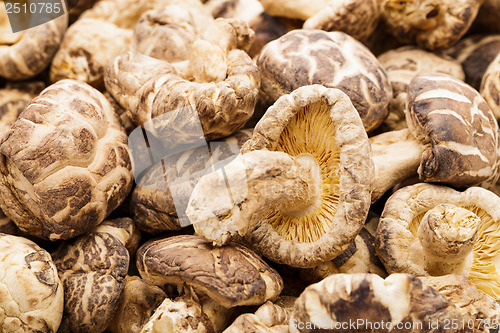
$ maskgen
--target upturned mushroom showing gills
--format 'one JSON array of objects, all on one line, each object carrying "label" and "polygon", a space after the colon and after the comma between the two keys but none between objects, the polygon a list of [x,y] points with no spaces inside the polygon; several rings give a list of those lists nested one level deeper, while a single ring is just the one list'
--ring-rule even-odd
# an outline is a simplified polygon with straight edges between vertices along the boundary
[{"label": "upturned mushroom showing gills", "polygon": [[499,271],[500,245],[500,198],[490,191],[477,187],[470,187],[462,193],[447,187],[422,183],[400,189],[389,198],[383,211],[377,231],[376,242],[377,254],[389,273],[399,272],[422,276],[435,276],[456,273],[465,275],[477,288],[496,299],[500,298],[500,276]]},{"label": "upturned mushroom showing gills", "polygon": [[331,260],[343,252],[359,232],[368,213],[373,172],[373,167],[368,139],[359,115],[346,94],[339,90],[316,85],[300,87],[290,94],[282,96],[265,114],[255,128],[252,138],[244,144],[240,155],[224,167],[223,171],[209,173],[200,180],[193,190],[186,213],[193,224],[196,233],[219,245],[244,235],[257,250],[271,260],[297,267],[312,267],[324,261]]},{"label": "upturned mushroom showing gills", "polygon": [[370,138],[377,175],[373,187],[372,202],[376,201],[380,196],[397,183],[418,173],[420,181],[442,183],[457,188],[463,188],[479,185],[490,188],[498,178],[498,157],[499,152],[498,127],[494,114],[477,91],[465,83],[448,75],[434,73],[432,74],[422,74],[415,77],[408,86],[407,107],[405,111],[408,129],[384,133]]}]

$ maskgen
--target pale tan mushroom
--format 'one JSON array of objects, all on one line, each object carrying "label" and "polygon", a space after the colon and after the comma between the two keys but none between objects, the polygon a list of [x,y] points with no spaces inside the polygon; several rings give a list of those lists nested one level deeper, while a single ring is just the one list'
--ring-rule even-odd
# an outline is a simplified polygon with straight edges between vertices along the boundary
[{"label": "pale tan mushroom", "polygon": [[482,78],[480,92],[483,97],[486,101],[493,112],[497,120],[500,120],[500,59],[500,52],[495,58],[488,66]]},{"label": "pale tan mushroom", "polygon": [[0,207],[24,232],[51,240],[70,238],[89,231],[101,222],[123,201],[130,191],[132,184],[131,162],[127,145],[127,138],[111,106],[101,93],[85,83],[71,80],[64,80],[50,86],[34,99],[0,141]]},{"label": "pale tan mushroom", "polygon": [[191,196],[186,213],[193,224],[196,233],[219,245],[244,235],[252,246],[269,259],[295,267],[313,267],[324,261],[331,260],[345,250],[361,229],[368,212],[373,169],[367,137],[359,116],[347,95],[340,90],[314,85],[299,88],[290,94],[282,96],[266,113],[254,129],[253,137],[243,145],[242,153],[221,170],[206,175],[198,182]]},{"label": "pale tan mushroom", "polygon": [[12,31],[9,25],[9,19],[4,6],[4,1],[0,1],[0,76],[9,80],[22,80],[34,77],[43,71],[50,63],[61,42],[68,24],[68,15],[63,15],[48,22],[37,26],[30,29],[14,33],[8,33],[5,31]]},{"label": "pale tan mushroom", "polygon": [[476,17],[482,2],[481,0],[459,0],[455,1],[443,0],[381,0],[382,17],[388,27],[388,31],[405,43],[414,43],[421,47],[432,50],[436,49],[449,47],[458,41],[467,31]]},{"label": "pale tan mushroom", "polygon": [[391,130],[399,130],[407,127],[405,115],[405,111],[407,100],[407,92],[408,86],[413,78],[419,74],[432,73],[441,73],[450,75],[460,80],[465,80],[465,75],[460,63],[449,57],[437,55],[414,46],[406,46],[385,52],[377,57],[380,64],[384,67],[393,91],[393,97],[389,106],[390,113],[383,123]]},{"label": "pale tan mushroom", "polygon": [[500,198],[491,192],[480,187],[470,187],[462,193],[447,187],[421,183],[400,189],[388,199],[377,230],[376,243],[377,253],[389,273],[397,272],[423,276],[431,276],[458,273],[466,276],[477,288],[496,299],[500,297],[500,276],[497,270],[497,259],[499,255],[500,219]]},{"label": "pale tan mushroom", "polygon": [[386,74],[383,68],[372,53],[362,44],[343,32],[328,32],[317,30],[295,30],[269,43],[264,47],[257,60],[262,79],[261,92],[269,103],[273,103],[281,96],[291,92],[299,87],[314,84],[320,84],[327,87],[340,89],[349,96],[360,115],[366,130],[370,131],[378,127],[388,115],[388,105],[392,97],[391,87]]},{"label": "pale tan mushroom", "polygon": [[0,332],[34,332],[51,333],[56,332],[60,324],[63,313],[64,301],[63,287],[57,273],[56,267],[53,262],[49,253],[41,248],[33,242],[21,237],[13,236],[0,233]]},{"label": "pale tan mushroom", "polygon": [[431,332],[445,332],[444,326],[446,322],[457,322],[462,319],[459,309],[447,298],[431,287],[423,283],[418,278],[404,274],[393,274],[384,279],[374,274],[336,274],[328,277],[320,282],[307,287],[297,300],[295,304],[289,326],[290,333],[323,331],[328,332],[382,332],[387,333],[406,332],[410,333]]}]

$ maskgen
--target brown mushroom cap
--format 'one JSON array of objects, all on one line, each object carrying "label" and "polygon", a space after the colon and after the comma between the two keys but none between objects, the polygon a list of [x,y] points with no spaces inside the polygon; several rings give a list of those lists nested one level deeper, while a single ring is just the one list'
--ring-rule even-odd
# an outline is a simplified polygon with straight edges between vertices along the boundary
[{"label": "brown mushroom cap", "polygon": [[404,1],[394,0],[382,0],[381,5],[383,18],[388,27],[388,30],[402,42],[416,44],[421,47],[432,50],[440,48],[446,48],[457,42],[467,31],[474,20],[477,14],[482,1],[478,0],[459,0],[455,1],[443,0],[425,0],[421,1],[409,0]]},{"label": "brown mushroom cap", "polygon": [[49,254],[33,242],[23,238],[0,233],[0,269],[1,273],[0,282],[0,332],[40,332],[47,333],[56,332],[60,324],[63,312],[64,302],[64,296],[63,287],[58,277],[56,268]]},{"label": "brown mushroom cap", "polygon": [[454,304],[431,287],[424,284],[418,278],[404,274],[394,274],[384,279],[374,274],[336,274],[328,277],[320,282],[307,287],[297,300],[295,304],[289,327],[290,333],[305,332],[316,332],[322,329],[329,332],[347,332],[345,323],[356,322],[354,331],[359,332],[432,332],[431,323],[438,321],[441,328],[434,331],[443,331],[444,322],[461,319],[460,312]]},{"label": "brown mushroom cap", "polygon": [[[22,32],[13,34],[1,32],[0,41],[0,77],[12,80],[24,80],[35,76],[42,72],[50,63],[61,42],[68,24],[68,15],[63,15],[55,19]],[[0,31],[5,28],[10,29],[6,12],[2,10],[0,14]]]},{"label": "brown mushroom cap", "polygon": [[465,75],[459,62],[448,57],[443,57],[414,46],[405,46],[385,52],[377,58],[381,65],[384,67],[393,90],[393,98],[389,106],[390,110],[389,117],[383,122],[392,130],[398,130],[407,127],[404,111],[406,107],[407,95],[407,88],[413,78],[419,74],[430,73],[439,73],[448,74],[461,80],[465,80]]},{"label": "brown mushroom cap", "polygon": [[350,97],[354,106],[358,110],[367,132],[379,126],[388,114],[387,107],[392,96],[391,88],[384,70],[372,53],[362,44],[343,32],[326,32],[318,30],[295,30],[267,44],[263,49],[257,60],[262,79],[261,91],[269,102],[274,102],[282,95],[290,93],[298,87],[313,84],[321,84],[327,87],[340,89]]},{"label": "brown mushroom cap", "polygon": [[268,265],[253,252],[241,245],[233,243],[222,247],[213,247],[209,241],[197,236],[181,235],[151,242],[144,245],[139,249],[137,256],[137,266],[142,277],[148,283],[161,286],[167,284],[185,284],[194,288],[196,293],[205,294],[216,302],[228,308],[240,305],[254,305],[261,304],[268,300],[273,300],[277,298],[283,287],[283,281],[276,271]]},{"label": "brown mushroom cap", "polygon": [[[218,141],[209,142],[210,150],[205,147],[196,148],[171,156],[166,157],[151,167],[141,178],[132,194],[131,201],[131,210],[134,215],[134,219],[138,226],[142,230],[152,233],[156,233],[167,230],[177,230],[190,224],[184,212],[193,189],[196,184],[203,175],[213,168],[215,164],[237,155],[241,146],[252,136],[252,129],[239,130],[233,135]],[[184,180],[181,184],[177,184],[180,180]]]},{"label": "brown mushroom cap", "polygon": [[100,92],[81,82],[70,80],[63,80],[45,89],[25,110],[0,142],[0,207],[24,232],[51,240],[70,238],[90,230],[104,220],[127,196],[132,184],[132,171],[126,136],[111,106]]},{"label": "brown mushroom cap", "polygon": [[457,273],[465,275],[477,288],[495,298],[500,297],[500,275],[497,271],[496,258],[500,255],[498,248],[500,233],[500,198],[491,192],[482,188],[472,187],[462,193],[446,187],[421,183],[400,189],[388,199],[377,230],[376,243],[377,253],[389,273],[397,272],[423,276]]},{"label": "brown mushroom cap", "polygon": [[426,145],[418,171],[421,180],[427,182],[440,182],[462,188],[475,185],[495,183],[498,177],[497,166],[497,156],[499,151],[498,126],[495,118],[488,105],[476,90],[459,80],[444,74],[423,74],[414,78],[410,83],[408,89],[408,106],[405,111],[409,130],[419,141]]}]

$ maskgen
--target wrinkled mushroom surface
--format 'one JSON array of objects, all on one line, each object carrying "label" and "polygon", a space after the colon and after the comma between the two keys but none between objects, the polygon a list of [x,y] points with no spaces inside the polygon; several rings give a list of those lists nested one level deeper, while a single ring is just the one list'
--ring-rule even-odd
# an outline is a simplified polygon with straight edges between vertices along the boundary
[{"label": "wrinkled mushroom surface", "polygon": [[279,305],[269,301],[264,304],[253,314],[248,313],[238,316],[235,320],[223,333],[253,332],[258,333],[287,333],[288,331],[289,318],[291,313]]},{"label": "wrinkled mushroom surface", "polygon": [[48,239],[67,239],[90,230],[104,220],[125,198],[129,193],[132,183],[131,165],[126,136],[111,106],[101,93],[84,83],[71,80],[63,80],[48,87],[32,101],[0,142],[0,207],[24,232]]},{"label": "wrinkled mushroom surface", "polygon": [[60,324],[63,312],[64,302],[64,291],[55,266],[49,253],[41,248],[33,242],[21,237],[13,236],[0,233],[0,332],[36,332],[51,333],[56,332]]},{"label": "wrinkled mushroom surface", "polygon": [[343,32],[328,32],[317,30],[295,30],[267,44],[263,49],[257,60],[262,79],[261,90],[265,98],[271,103],[277,100],[282,95],[290,93],[298,87],[313,84],[321,84],[327,87],[340,89],[350,97],[353,104],[359,113],[367,132],[379,126],[388,114],[387,107],[392,97],[391,87],[386,74],[384,70],[372,53],[362,44]]}]

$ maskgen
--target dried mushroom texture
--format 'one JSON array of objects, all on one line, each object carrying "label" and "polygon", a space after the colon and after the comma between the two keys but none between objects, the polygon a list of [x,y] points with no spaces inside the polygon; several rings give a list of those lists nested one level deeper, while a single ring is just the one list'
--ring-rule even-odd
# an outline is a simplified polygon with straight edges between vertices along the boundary
[{"label": "dried mushroom texture", "polygon": [[111,106],[101,93],[85,83],[72,80],[63,80],[48,87],[30,103],[10,129],[4,134],[0,144],[0,207],[18,226],[21,230],[33,235],[50,240],[67,239],[89,231],[101,222],[123,201],[130,191],[132,184],[132,173],[127,138]]},{"label": "dried mushroom texture", "polygon": [[205,295],[221,305],[228,308],[240,305],[258,305],[270,300],[276,299],[283,288],[283,282],[278,273],[253,252],[241,245],[233,243],[222,247],[215,247],[208,241],[199,236],[181,235],[155,241],[143,245],[139,250],[137,256],[137,266],[144,281],[151,284],[161,286],[168,284],[188,285],[192,287],[197,295]]},{"label": "dried mushroom texture", "polygon": [[213,333],[215,332],[212,324],[208,318],[203,312],[200,304],[194,299],[188,296],[186,297],[179,297],[174,300],[167,298],[158,307],[140,332],[143,333],[166,333],[175,332],[198,333]]},{"label": "dried mushroom texture", "polygon": [[330,275],[342,273],[348,274],[359,273],[373,273],[385,278],[387,274],[383,265],[380,261],[376,254],[375,243],[375,238],[364,227],[345,251],[331,261],[324,262],[313,268],[303,269],[300,274],[301,278],[306,281],[318,282]]},{"label": "dried mushroom texture", "polygon": [[245,129],[237,132],[233,135],[218,141],[208,143],[210,150],[205,147],[194,148],[165,158],[151,167],[140,179],[132,194],[130,207],[135,221],[140,229],[150,233],[156,233],[168,230],[177,230],[190,224],[185,215],[185,210],[194,187],[202,176],[214,169],[215,165],[233,157],[239,153],[240,148],[252,135],[252,129]]},{"label": "dried mushroom texture", "polygon": [[489,106],[493,112],[498,121],[500,118],[500,58],[500,51],[495,58],[490,64],[487,68],[483,76],[481,84],[480,92]]},{"label": "dried mushroom texture", "polygon": [[132,120],[132,116],[131,112],[121,107],[111,95],[107,91],[103,93],[103,94],[115,111],[115,114],[117,114],[124,129],[128,136],[129,135],[130,135],[133,130],[137,128],[136,127]]},{"label": "dried mushroom texture", "polygon": [[[2,10],[0,13],[0,45],[0,77],[10,80],[23,80],[31,78],[39,74],[49,65],[61,42],[68,24],[68,15],[63,15],[53,20],[24,31],[16,33],[7,33],[4,31],[11,31],[6,11]],[[4,7],[4,1],[1,1],[0,7]]]},{"label": "dried mushroom texture", "polygon": [[245,143],[239,156],[224,167],[224,172],[213,172],[203,177],[195,187],[186,212],[197,233],[219,245],[244,235],[257,251],[273,261],[296,267],[312,267],[324,261],[331,260],[345,250],[361,229],[368,212],[373,174],[373,168],[368,140],[360,118],[347,95],[340,90],[314,85],[299,88],[292,93],[281,97],[266,113],[256,126],[251,139]]},{"label": "dried mushroom texture", "polygon": [[104,232],[108,233],[112,235],[116,238],[125,246],[131,257],[135,255],[136,250],[138,249],[141,238],[140,232],[135,225],[132,219],[128,218],[119,218],[111,220],[105,220],[94,229],[95,232]]},{"label": "dried mushroom texture", "polygon": [[477,187],[471,187],[462,193],[447,187],[421,183],[400,189],[391,196],[386,203],[377,231],[376,240],[377,253],[389,273],[405,273],[421,276],[432,276],[456,273],[464,275],[480,290],[495,298],[500,298],[500,276],[497,270],[498,249],[500,230],[500,199],[490,191]]},{"label": "dried mushroom texture", "polygon": [[413,78],[419,74],[430,73],[441,73],[450,75],[461,80],[465,80],[465,75],[460,63],[450,57],[442,56],[429,52],[414,46],[405,46],[383,53],[377,58],[381,65],[384,67],[393,90],[393,97],[389,106],[389,115],[384,122],[387,127],[391,130],[399,130],[407,127],[405,115],[405,111],[407,99],[407,92],[408,86]]},{"label": "dried mushroom texture", "polygon": [[53,333],[57,331],[63,314],[64,298],[63,287],[59,279],[57,271],[49,253],[41,248],[33,242],[21,237],[13,236],[0,233],[0,332],[32,332]]},{"label": "dried mushroom texture", "polygon": [[68,13],[69,15],[70,22],[72,22],[76,21],[81,14],[92,7],[96,3],[101,0],[66,0],[66,4],[69,9]]},{"label": "dried mushroom texture", "polygon": [[469,329],[475,328],[479,332],[487,332],[494,333],[497,329],[495,324],[500,320],[500,305],[491,297],[481,292],[473,285],[464,276],[456,274],[449,275],[434,277],[420,277],[419,279],[424,283],[434,288],[443,295],[454,303],[458,308],[464,321]]},{"label": "dried mushroom texture", "polygon": [[235,321],[222,333],[256,332],[254,333],[288,333],[289,319],[291,314],[287,310],[280,306],[269,301],[264,304],[253,314],[243,314],[237,317]]},{"label": "dried mushroom texture", "polygon": [[133,121],[138,125],[143,126],[166,144],[189,143],[200,139],[200,126],[205,139],[209,141],[228,136],[239,130],[252,115],[257,99],[260,77],[258,69],[246,52],[235,47],[248,47],[248,26],[242,22],[216,20],[214,29],[221,28],[220,33],[227,28],[231,31],[218,41],[198,40],[193,47],[190,60],[177,66],[134,52],[128,52],[116,58],[106,71],[105,83],[108,90],[123,108],[131,112]]},{"label": "dried mushroom texture", "polygon": [[415,44],[421,47],[432,50],[449,47],[457,42],[467,31],[476,17],[482,0],[459,0],[455,1],[443,0],[421,0],[423,1],[411,0],[402,1],[396,0],[381,0],[382,17],[390,32],[400,40],[401,42]]},{"label": "dried mushroom texture", "polygon": [[79,333],[88,332],[102,332],[106,329],[113,317],[125,285],[124,279],[129,267],[129,254],[125,246],[120,239],[120,231],[116,238],[113,234],[117,232],[116,228],[111,232],[97,229],[63,243],[52,255],[60,278],[64,288],[64,317],[71,332]]},{"label": "dried mushroom texture", "polygon": [[[421,282],[418,278],[404,274],[393,274],[385,279],[373,274],[336,274],[306,288],[295,303],[289,326],[290,333],[327,331],[328,332],[346,332],[345,323],[355,322],[355,332],[405,332],[412,333],[453,331],[443,328],[446,322],[459,322],[462,318],[460,312],[452,302],[433,288]],[[438,321],[439,328],[432,327]]]},{"label": "dried mushroom texture", "polygon": [[158,307],[167,296],[163,290],[156,286],[149,285],[143,281],[140,277],[134,276],[126,276],[124,280],[125,286],[121,295],[113,317],[107,329],[111,333],[140,333],[143,327],[148,321]]},{"label": "dried mushroom texture", "polygon": [[474,35],[463,39],[453,46],[443,51],[443,53],[452,57],[461,63],[465,74],[465,81],[477,90],[480,90],[482,78],[491,62],[492,62],[500,51],[500,35]]},{"label": "dried mushroom texture", "polygon": [[281,96],[291,92],[299,87],[314,84],[321,84],[330,88],[338,88],[347,94],[358,111],[367,131],[371,131],[380,125],[388,113],[388,105],[392,96],[391,86],[384,70],[375,57],[365,46],[345,33],[339,32],[327,32],[316,30],[295,30],[267,44],[263,49],[257,60],[262,79],[261,90],[264,97],[271,103],[275,101]]}]

